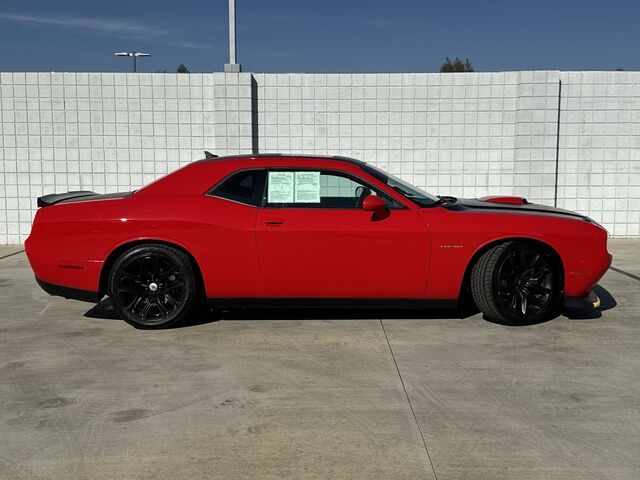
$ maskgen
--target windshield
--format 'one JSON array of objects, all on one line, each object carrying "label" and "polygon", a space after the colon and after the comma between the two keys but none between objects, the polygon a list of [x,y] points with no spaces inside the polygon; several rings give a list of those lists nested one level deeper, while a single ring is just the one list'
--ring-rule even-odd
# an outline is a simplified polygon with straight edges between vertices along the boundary
[{"label": "windshield", "polygon": [[439,203],[439,199],[436,197],[410,184],[399,178],[385,172],[371,165],[366,164],[361,166],[365,171],[377,179],[386,184],[410,200],[422,207],[429,207]]}]

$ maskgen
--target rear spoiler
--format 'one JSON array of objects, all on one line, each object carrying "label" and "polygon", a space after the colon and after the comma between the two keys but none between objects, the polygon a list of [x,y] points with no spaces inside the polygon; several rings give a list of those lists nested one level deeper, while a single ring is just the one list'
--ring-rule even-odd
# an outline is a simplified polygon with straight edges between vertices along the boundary
[{"label": "rear spoiler", "polygon": [[38,207],[45,207],[60,203],[64,203],[77,201],[100,200],[118,199],[127,197],[133,194],[135,192],[121,192],[105,194],[100,194],[89,191],[74,191],[60,194],[52,194],[37,198],[37,203]]},{"label": "rear spoiler", "polygon": [[75,199],[79,199],[83,197],[88,197],[96,195],[96,193],[91,191],[74,191],[60,194],[51,194],[40,197],[37,200],[37,207],[45,207],[50,206],[63,201]]}]

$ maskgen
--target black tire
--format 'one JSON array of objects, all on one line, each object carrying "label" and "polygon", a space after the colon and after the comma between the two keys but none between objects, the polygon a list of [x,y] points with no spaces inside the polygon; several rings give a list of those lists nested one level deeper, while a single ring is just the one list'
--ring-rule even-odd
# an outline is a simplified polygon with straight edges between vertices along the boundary
[{"label": "black tire", "polygon": [[198,294],[197,284],[193,266],[189,257],[178,249],[162,244],[143,244],[132,247],[121,254],[114,263],[108,277],[107,291],[115,310],[123,319],[136,328],[150,329],[167,328],[175,325],[191,314],[197,303]]},{"label": "black tire", "polygon": [[550,250],[539,245],[527,242],[509,241],[491,248],[478,259],[471,272],[471,291],[474,302],[488,320],[511,325],[530,325],[548,320],[557,313],[562,291],[562,280],[559,262]]}]

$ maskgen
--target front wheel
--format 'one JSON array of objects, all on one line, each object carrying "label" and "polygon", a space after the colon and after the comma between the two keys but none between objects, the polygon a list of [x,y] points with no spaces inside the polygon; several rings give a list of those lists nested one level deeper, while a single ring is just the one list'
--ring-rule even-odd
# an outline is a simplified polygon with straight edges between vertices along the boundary
[{"label": "front wheel", "polygon": [[483,254],[474,266],[471,275],[471,290],[474,301],[487,319],[501,323],[516,325],[534,324],[547,320],[555,313],[560,302],[562,285],[558,262],[550,250],[538,245],[515,241],[511,241],[497,245]]},{"label": "front wheel", "polygon": [[122,253],[115,262],[110,272],[108,280],[108,294],[117,313],[126,321],[137,328],[166,328],[174,325],[189,315],[196,304],[196,283],[193,267],[188,256],[175,248],[160,244],[145,244],[135,246]]}]

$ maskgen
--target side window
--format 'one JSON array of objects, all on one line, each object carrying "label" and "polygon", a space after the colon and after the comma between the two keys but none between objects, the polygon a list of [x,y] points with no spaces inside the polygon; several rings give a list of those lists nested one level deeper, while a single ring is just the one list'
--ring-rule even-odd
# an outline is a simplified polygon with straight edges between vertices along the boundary
[{"label": "side window", "polygon": [[386,195],[361,182],[350,176],[334,172],[303,170],[288,171],[282,170],[268,171],[266,205],[272,207],[357,209],[361,207],[362,202],[367,195],[378,195],[386,201],[390,208],[402,208],[402,206]]},{"label": "side window", "polygon": [[375,194],[375,192],[350,178],[324,173],[320,175],[320,193],[321,203],[324,208],[359,208],[364,197],[370,194]]},{"label": "side window", "polygon": [[260,206],[262,202],[262,197],[264,186],[265,173],[264,170],[255,170],[253,171],[247,171],[239,172],[229,178],[213,190],[209,194],[219,197],[228,199],[249,205]]}]

